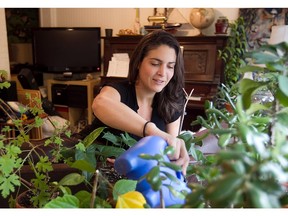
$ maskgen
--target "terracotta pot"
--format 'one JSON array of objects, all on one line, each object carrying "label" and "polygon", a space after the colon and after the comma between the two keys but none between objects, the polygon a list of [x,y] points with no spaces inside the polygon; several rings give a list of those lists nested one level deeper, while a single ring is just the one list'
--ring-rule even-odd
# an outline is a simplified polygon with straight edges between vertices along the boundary
[{"label": "terracotta pot", "polygon": [[34,208],[26,201],[31,197],[29,193],[30,193],[32,192],[28,190],[26,191],[25,191],[19,194],[17,198],[16,199],[15,208]]}]

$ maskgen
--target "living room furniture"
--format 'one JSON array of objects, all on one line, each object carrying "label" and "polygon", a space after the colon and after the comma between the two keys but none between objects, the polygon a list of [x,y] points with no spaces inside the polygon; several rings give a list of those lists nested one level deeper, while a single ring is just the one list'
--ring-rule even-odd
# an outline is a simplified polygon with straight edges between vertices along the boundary
[{"label": "living room furniture", "polygon": [[[195,89],[187,105],[186,112],[182,129],[195,131],[200,129],[196,127],[192,128],[190,124],[199,115],[205,115],[204,110],[204,102],[207,100],[213,100],[213,98],[216,94],[218,86],[220,83],[224,82],[224,76],[223,72],[224,64],[222,60],[218,56],[218,51],[225,47],[228,36],[192,36],[186,37],[182,36],[180,37],[176,37],[180,44],[183,53],[185,70],[185,91],[189,94],[192,89]],[[129,57],[142,37],[143,36],[120,36],[118,37],[101,37],[104,41],[104,56],[103,60],[104,76],[102,76],[100,85],[106,82],[124,79],[120,77],[106,77],[110,60],[114,52],[115,53],[128,53]]]},{"label": "living room furniture", "polygon": [[62,116],[67,118],[70,122],[72,126],[76,125],[82,116],[81,116],[85,111],[85,116],[87,119],[87,123],[91,125],[93,118],[92,104],[94,97],[94,87],[101,81],[97,78],[89,80],[75,80],[67,81],[57,80],[51,79],[47,80],[47,90],[48,100],[52,101],[57,109],[66,108],[67,112],[67,116]]}]

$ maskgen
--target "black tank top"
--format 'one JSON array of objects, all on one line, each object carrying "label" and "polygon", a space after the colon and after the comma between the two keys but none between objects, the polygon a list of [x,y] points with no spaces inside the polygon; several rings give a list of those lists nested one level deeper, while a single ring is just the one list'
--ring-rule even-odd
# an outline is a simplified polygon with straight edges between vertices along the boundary
[{"label": "black tank top", "polygon": [[[119,81],[121,82],[117,82],[105,84],[106,86],[110,86],[116,89],[119,93],[121,97],[121,102],[125,104],[135,111],[137,114],[138,107],[136,95],[135,86],[127,81]],[[101,122],[96,116],[91,125],[89,125],[80,132],[79,134],[84,138],[90,133],[94,130],[99,127],[104,127],[102,126],[108,127],[108,130],[112,133],[117,136],[119,136],[125,132],[123,131],[118,130],[111,128],[110,128],[102,122]],[[156,108],[153,107],[151,120],[160,130],[165,131],[166,131],[166,125],[164,119],[160,117],[158,113]],[[172,121],[174,121],[180,117],[180,113],[178,113],[174,116]],[[132,134],[128,134],[132,137],[138,141],[141,137],[136,136]]]}]

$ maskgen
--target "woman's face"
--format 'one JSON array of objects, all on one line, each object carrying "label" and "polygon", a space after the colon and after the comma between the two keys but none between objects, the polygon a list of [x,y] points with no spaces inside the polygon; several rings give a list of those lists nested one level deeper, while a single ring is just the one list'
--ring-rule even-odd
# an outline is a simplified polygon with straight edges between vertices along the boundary
[{"label": "woman's face", "polygon": [[174,69],[176,62],[176,53],[174,49],[166,45],[161,45],[155,49],[149,51],[147,56],[143,60],[139,68],[139,80],[138,84],[150,91],[156,92],[160,92],[170,81],[174,74]]}]

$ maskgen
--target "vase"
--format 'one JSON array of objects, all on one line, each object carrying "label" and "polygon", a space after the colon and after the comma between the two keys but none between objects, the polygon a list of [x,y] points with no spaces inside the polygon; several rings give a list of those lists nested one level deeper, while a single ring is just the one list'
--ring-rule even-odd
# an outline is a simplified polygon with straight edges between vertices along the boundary
[{"label": "vase", "polygon": [[227,31],[229,26],[229,22],[227,18],[225,17],[219,17],[216,22],[215,25],[215,34],[227,34]]}]

